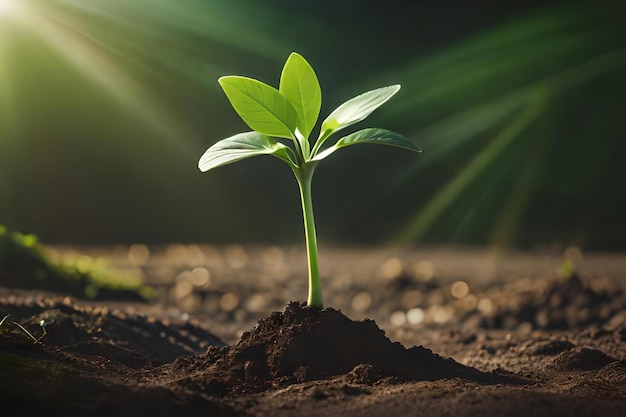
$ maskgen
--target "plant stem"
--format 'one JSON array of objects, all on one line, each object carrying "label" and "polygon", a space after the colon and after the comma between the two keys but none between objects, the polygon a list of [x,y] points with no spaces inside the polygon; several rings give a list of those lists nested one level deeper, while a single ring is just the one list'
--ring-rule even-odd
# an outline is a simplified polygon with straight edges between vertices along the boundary
[{"label": "plant stem", "polygon": [[307,253],[309,278],[309,288],[308,301],[307,305],[311,307],[323,308],[322,294],[318,261],[318,255],[317,242],[314,218],[311,191],[312,178],[314,170],[316,164],[305,164],[296,174],[300,190],[302,206]]}]

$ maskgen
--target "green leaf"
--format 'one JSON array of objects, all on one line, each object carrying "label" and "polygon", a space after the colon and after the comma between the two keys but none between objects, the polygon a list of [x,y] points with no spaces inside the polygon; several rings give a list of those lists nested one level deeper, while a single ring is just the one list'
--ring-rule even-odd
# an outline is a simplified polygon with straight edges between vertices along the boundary
[{"label": "green leaf", "polygon": [[321,90],[317,76],[310,64],[298,53],[293,52],[288,58],[281,74],[279,91],[287,98],[295,108],[298,118],[297,127],[308,144],[308,138],[317,121],[321,107]]},{"label": "green leaf", "polygon": [[366,128],[346,136],[340,139],[332,146],[321,152],[311,159],[313,161],[320,161],[341,148],[360,143],[370,143],[387,145],[406,149],[417,152],[421,152],[421,149],[411,140],[398,133],[379,128]]},{"label": "green leaf", "polygon": [[277,157],[292,166],[296,166],[295,157],[291,148],[272,137],[255,132],[244,132],[219,141],[207,149],[200,159],[198,165],[200,171],[205,172],[214,168],[232,163],[255,156],[269,154]]},{"label": "green leaf", "polygon": [[320,149],[323,143],[332,133],[363,120],[379,107],[391,98],[395,94],[399,91],[401,85],[393,85],[372,90],[357,96],[345,102],[332,112],[323,122],[321,128],[320,136],[314,148],[314,153]]},{"label": "green leaf", "polygon": [[250,128],[264,135],[294,139],[297,121],[297,114],[291,103],[276,89],[255,79],[238,76],[224,76],[218,80],[235,110]]}]

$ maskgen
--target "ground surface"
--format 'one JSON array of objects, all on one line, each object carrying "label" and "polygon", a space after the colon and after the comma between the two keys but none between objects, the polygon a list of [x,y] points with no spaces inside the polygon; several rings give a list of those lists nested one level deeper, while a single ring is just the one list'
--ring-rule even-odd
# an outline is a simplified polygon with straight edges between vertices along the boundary
[{"label": "ground surface", "polygon": [[421,249],[319,248],[326,308],[320,311],[304,307],[299,301],[306,299],[306,260],[299,248],[179,245],[163,247],[49,248],[51,257],[103,257],[122,272],[133,273],[155,288],[156,296],[148,302],[113,299],[86,299],[41,288],[0,288],[0,312],[5,319],[0,329],[0,390],[4,398],[25,411],[60,415],[175,416],[453,416],[623,416],[626,405],[626,257],[618,254],[583,254],[576,249],[545,248],[521,253],[457,248],[425,248]]}]

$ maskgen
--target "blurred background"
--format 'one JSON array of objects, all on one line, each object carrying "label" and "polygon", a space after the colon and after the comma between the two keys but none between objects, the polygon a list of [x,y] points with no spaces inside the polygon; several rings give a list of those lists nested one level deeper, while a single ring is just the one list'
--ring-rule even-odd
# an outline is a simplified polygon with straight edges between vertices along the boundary
[{"label": "blurred background", "polygon": [[74,244],[192,242],[298,244],[304,240],[297,184],[289,169],[273,157],[258,157],[202,174],[196,166],[201,154],[215,141],[248,129],[230,106],[216,79],[223,75],[246,75],[277,86],[283,63],[292,50],[302,54],[317,72],[323,93],[322,119],[344,101],[370,89],[398,83],[403,85],[398,95],[354,128],[383,127],[405,134],[424,150],[420,155],[389,147],[363,145],[338,152],[317,167],[313,191],[319,242],[331,244],[415,245],[430,244],[494,245],[519,248],[576,245],[587,250],[626,250],[626,165],[622,160],[626,147],[626,1],[527,1],[523,2],[242,0],[0,0],[0,225],[38,235],[45,243]]}]

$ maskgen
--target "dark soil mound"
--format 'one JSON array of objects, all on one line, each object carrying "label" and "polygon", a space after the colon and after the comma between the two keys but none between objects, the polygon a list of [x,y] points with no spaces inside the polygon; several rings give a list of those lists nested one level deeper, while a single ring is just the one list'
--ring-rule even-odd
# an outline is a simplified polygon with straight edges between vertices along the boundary
[{"label": "dark soil mound", "polygon": [[235,392],[255,392],[285,385],[325,379],[343,375],[352,383],[373,383],[383,380],[392,382],[434,380],[448,378],[459,378],[484,383],[497,383],[506,380],[502,376],[484,373],[448,358],[444,358],[421,346],[415,346],[408,349],[398,342],[391,342],[373,320],[353,321],[337,310],[328,308],[322,310],[308,307],[301,303],[291,302],[282,313],[276,312],[263,319],[250,331],[244,333],[237,345],[224,347],[211,346],[204,357],[179,358],[173,366],[198,371],[188,382],[205,386],[214,394],[223,394]]},{"label": "dark soil mound", "polygon": [[481,319],[481,326],[487,328],[515,328],[523,323],[529,323],[533,328],[561,330],[574,328],[581,329],[594,325],[603,326],[611,322],[612,318],[621,314],[623,307],[622,302],[624,295],[622,290],[619,286],[594,287],[590,284],[590,280],[574,273],[571,277],[552,282],[545,288],[536,288],[525,291],[520,291],[508,298],[502,297],[492,313]]},{"label": "dark soil mound", "polygon": [[47,346],[59,348],[66,352],[82,354],[95,352],[132,368],[153,364],[158,365],[171,362],[180,356],[198,354],[204,351],[208,345],[226,345],[223,341],[211,333],[187,321],[177,321],[158,319],[139,313],[126,312],[116,308],[89,306],[79,306],[69,297],[40,297],[29,297],[23,302],[18,303],[10,301],[13,297],[0,297],[0,319],[7,317],[6,325],[15,320],[25,329]]},{"label": "dark soil mound", "polygon": [[579,370],[583,371],[597,369],[601,368],[617,360],[612,358],[601,351],[584,347],[579,347],[563,352],[557,356],[554,361],[554,366],[566,370]]}]

